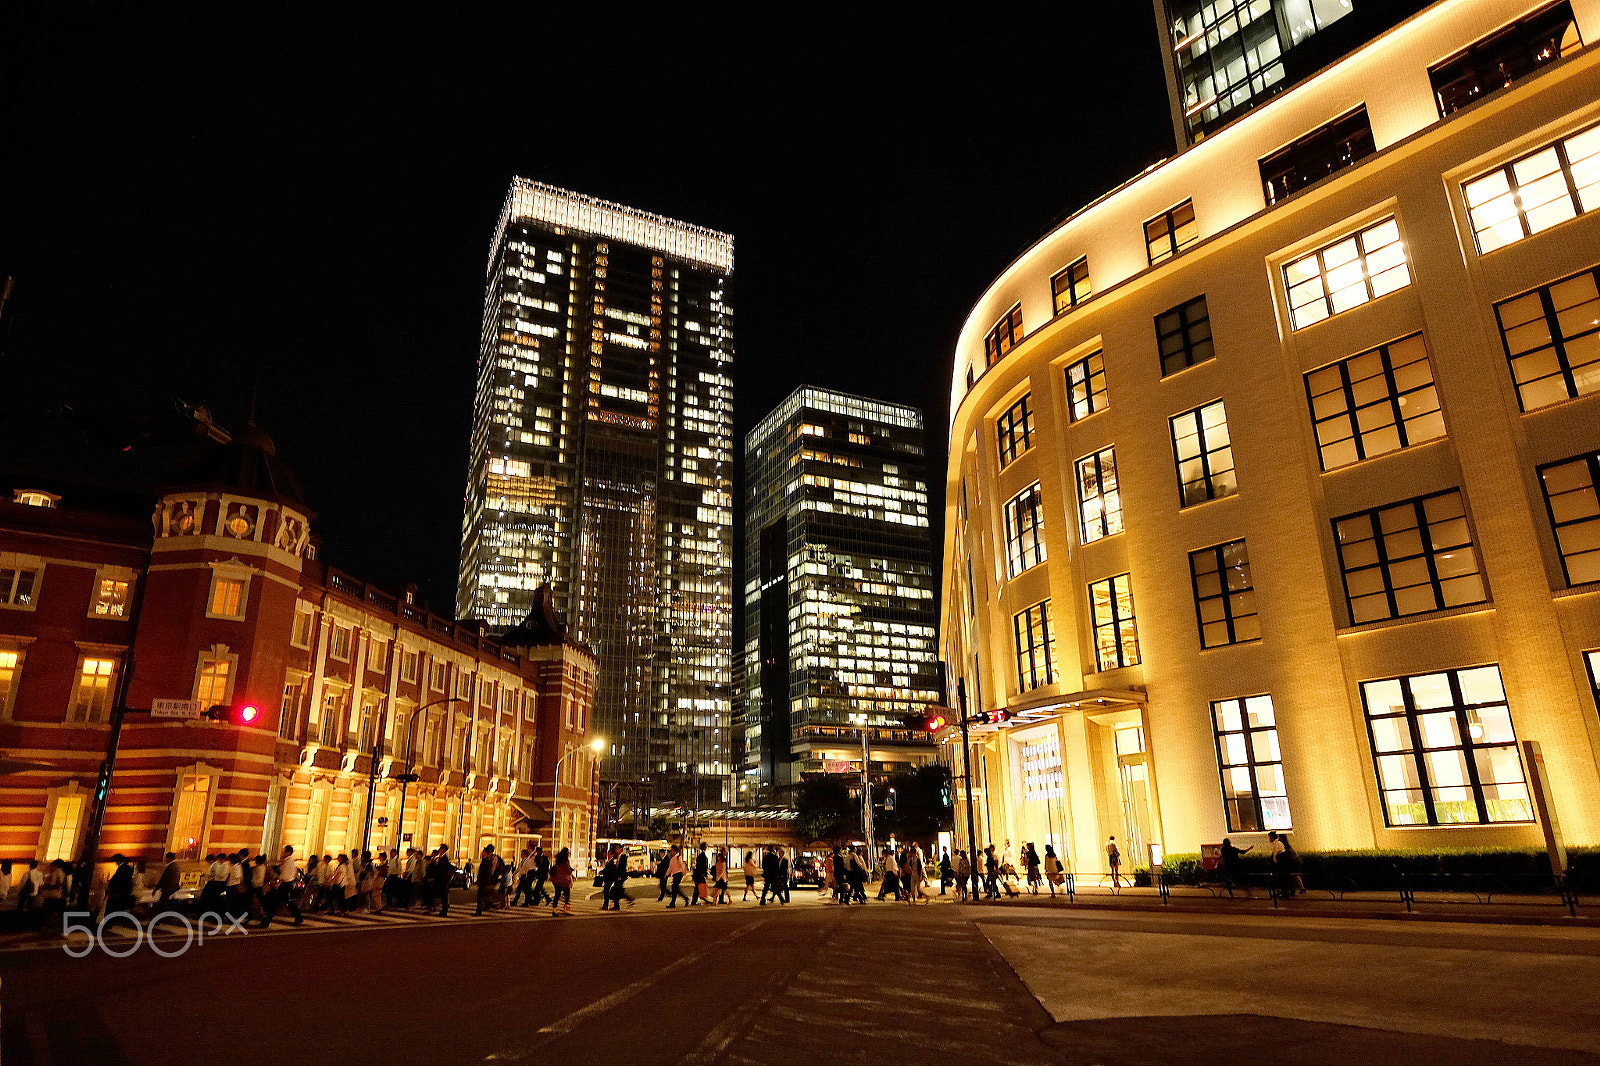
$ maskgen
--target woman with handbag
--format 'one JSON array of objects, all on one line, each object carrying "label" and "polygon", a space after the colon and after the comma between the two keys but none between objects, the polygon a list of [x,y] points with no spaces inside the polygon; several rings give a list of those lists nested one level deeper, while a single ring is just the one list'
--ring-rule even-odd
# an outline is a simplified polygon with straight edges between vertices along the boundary
[{"label": "woman with handbag", "polygon": [[1041,865],[1039,856],[1033,842],[1026,842],[1023,855],[1026,868],[1026,873],[1030,894],[1038,894],[1041,881]]},{"label": "woman with handbag", "polygon": [[1046,844],[1043,866],[1044,874],[1053,898],[1056,894],[1056,888],[1064,882],[1064,873],[1052,845]]},{"label": "woman with handbag", "polygon": [[551,916],[571,916],[571,889],[574,882],[574,871],[570,861],[570,850],[563,847],[557,854],[551,874],[551,881],[554,889]]}]

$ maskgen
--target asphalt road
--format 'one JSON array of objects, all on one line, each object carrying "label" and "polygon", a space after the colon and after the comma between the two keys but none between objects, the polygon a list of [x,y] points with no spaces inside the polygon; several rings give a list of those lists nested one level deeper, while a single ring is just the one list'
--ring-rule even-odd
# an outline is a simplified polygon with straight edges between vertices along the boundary
[{"label": "asphalt road", "polygon": [[[650,1063],[962,1064],[1309,1063],[1536,1063],[1547,1066],[1600,1061],[1561,1042],[1593,1016],[1600,941],[1481,931],[1455,942],[1449,932],[1276,922],[1258,940],[1248,929],[1130,914],[1099,920],[1075,913],[880,904],[848,909],[817,905],[797,892],[795,905],[662,910],[648,900],[613,916],[582,903],[571,919],[524,911],[472,917],[348,920],[211,939],[169,959],[140,944],[123,959],[96,952],[75,960],[56,947],[14,942],[0,949],[0,1063],[48,1066],[307,1061],[361,1064]],[[1507,1010],[1536,1012],[1505,1023],[1518,1044],[1499,1043],[1483,1024],[1438,1032],[1449,1009],[1482,1010],[1460,990],[1476,982],[1489,992],[1504,973],[1526,984],[1548,962],[1553,982],[1589,981],[1544,1047],[1535,1047],[1540,990],[1523,988]],[[1362,996],[1388,996],[1383,982],[1351,981],[1352,966],[1392,967],[1414,954],[1415,961],[1391,978],[1412,990],[1418,1021],[1404,1002],[1380,1010]],[[1343,991],[1336,1014],[1363,1024],[1327,1021],[1317,1007],[1335,990],[1319,974]],[[1417,974],[1451,968],[1434,997]],[[1310,974],[1292,989],[1277,989],[1280,973]],[[1344,953],[1333,970],[1321,965],[1336,942]],[[1241,980],[1240,966],[1257,967],[1256,981]],[[182,938],[157,944],[172,954]]]}]

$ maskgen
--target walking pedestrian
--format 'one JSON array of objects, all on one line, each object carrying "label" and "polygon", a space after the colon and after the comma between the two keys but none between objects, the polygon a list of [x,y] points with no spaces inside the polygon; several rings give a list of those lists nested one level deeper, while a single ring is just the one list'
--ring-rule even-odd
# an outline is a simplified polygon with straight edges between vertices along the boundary
[{"label": "walking pedestrian", "polygon": [[1054,851],[1053,845],[1047,844],[1043,861],[1044,875],[1049,886],[1051,897],[1056,896],[1056,887],[1064,882],[1064,877],[1061,865]]},{"label": "walking pedestrian", "polygon": [[1110,869],[1113,888],[1120,887],[1119,875],[1120,876],[1121,855],[1114,835],[1109,838],[1105,848],[1108,864]]},{"label": "walking pedestrian", "polygon": [[753,851],[747,850],[744,855],[743,863],[744,891],[741,901],[747,901],[750,894],[755,888],[756,879],[759,873],[759,868],[755,860]]},{"label": "walking pedestrian", "polygon": [[260,928],[268,927],[280,908],[286,904],[296,926],[302,923],[303,917],[295,899],[300,890],[300,876],[293,847],[286,845],[276,869],[277,883],[267,896],[264,902]]},{"label": "walking pedestrian", "polygon": [[429,880],[433,893],[438,899],[440,906],[438,917],[448,917],[450,888],[455,872],[455,868],[449,857],[448,847],[440,844],[429,867]]},{"label": "walking pedestrian", "polygon": [[958,849],[953,862],[954,881],[958,900],[965,903],[968,899],[969,881],[971,874],[971,865],[964,849]]},{"label": "walking pedestrian", "polygon": [[19,887],[17,907],[19,913],[31,913],[38,909],[40,902],[39,894],[43,884],[44,877],[36,858],[29,858],[27,871],[23,874]]},{"label": "walking pedestrian", "polygon": [[122,912],[131,912],[136,903],[133,884],[134,869],[132,863],[119,852],[113,856],[114,870],[107,883],[105,903],[105,913]]},{"label": "walking pedestrian", "polygon": [[1240,858],[1243,854],[1253,850],[1253,846],[1241,849],[1233,845],[1230,838],[1224,838],[1220,848],[1220,873],[1230,898],[1234,896],[1234,889],[1241,886],[1241,867]]},{"label": "walking pedestrian", "polygon": [[486,906],[492,910],[494,905],[494,893],[497,869],[497,858],[492,844],[483,847],[476,877],[477,893],[476,908],[473,916],[481,916]]},{"label": "walking pedestrian", "polygon": [[1033,842],[1027,842],[1024,847],[1024,858],[1027,880],[1030,893],[1037,895],[1041,881],[1041,861]]},{"label": "walking pedestrian", "polygon": [[922,895],[925,872],[920,850],[914,842],[906,848],[901,868],[901,876],[903,895],[907,902],[913,906],[922,901]]},{"label": "walking pedestrian", "polygon": [[670,883],[668,895],[668,909],[674,908],[680,898],[688,901],[681,889],[681,881],[688,872],[688,868],[682,856],[681,845],[673,845],[668,856],[667,878]]},{"label": "walking pedestrian", "polygon": [[658,903],[663,901],[667,898],[668,890],[669,871],[674,849],[668,848],[663,850],[657,862],[655,872],[659,885]]},{"label": "walking pedestrian", "polygon": [[899,890],[899,868],[892,848],[886,846],[883,850],[882,860],[883,864],[883,879],[876,899],[883,902],[887,893],[891,898],[898,898]]},{"label": "walking pedestrian", "polygon": [[156,909],[157,913],[169,909],[171,898],[181,888],[181,870],[177,862],[175,853],[167,852],[165,856],[165,863],[156,886]]},{"label": "walking pedestrian", "polygon": [[557,854],[551,873],[551,880],[554,890],[551,900],[552,906],[552,916],[571,916],[571,890],[574,880],[574,871],[570,861],[570,849],[562,848]]},{"label": "walking pedestrian", "polygon": [[789,903],[793,877],[791,862],[786,852],[779,849],[779,881],[780,903],[785,904]]},{"label": "walking pedestrian", "polygon": [[948,849],[942,849],[939,866],[940,882],[940,896],[945,895],[947,889],[954,879],[954,871]]},{"label": "walking pedestrian", "polygon": [[984,853],[986,898],[997,901],[1000,897],[999,883],[1001,870],[1000,862],[995,852],[995,847],[991,844],[986,847]]},{"label": "walking pedestrian", "polygon": [[728,896],[728,852],[724,849],[718,849],[713,870],[714,904],[731,904],[731,900]]},{"label": "walking pedestrian", "polygon": [[512,907],[518,906],[518,899],[523,901],[522,905],[527,906],[531,901],[534,860],[532,847],[523,847],[515,872],[516,886],[510,901]]},{"label": "walking pedestrian", "polygon": [[540,845],[536,845],[534,860],[534,897],[531,905],[536,906],[545,901],[553,901],[553,897],[546,887],[546,883],[550,875],[551,865],[549,858]]},{"label": "walking pedestrian", "polygon": [[825,860],[829,870],[834,896],[834,902],[848,906],[852,892],[849,886],[848,867],[841,848],[836,846]]},{"label": "walking pedestrian", "polygon": [[707,897],[708,868],[707,847],[702,841],[698,846],[694,862],[692,874],[693,889],[689,902],[689,906],[694,906]]},{"label": "walking pedestrian", "polygon": [[1295,896],[1297,891],[1303,894],[1305,889],[1301,872],[1302,867],[1299,855],[1289,842],[1287,834],[1274,831],[1269,833],[1270,859],[1279,884],[1279,894],[1285,898]]},{"label": "walking pedestrian", "polygon": [[769,894],[781,903],[781,896],[779,888],[780,862],[775,845],[766,845],[761,859],[762,875],[762,889],[759,899],[760,905],[766,905]]}]

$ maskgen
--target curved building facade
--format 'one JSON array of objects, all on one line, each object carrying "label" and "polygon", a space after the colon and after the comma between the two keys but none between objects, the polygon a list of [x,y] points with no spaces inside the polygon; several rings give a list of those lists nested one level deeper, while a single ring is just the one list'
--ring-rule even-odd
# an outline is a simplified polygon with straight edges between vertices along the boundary
[{"label": "curved building facade", "polygon": [[[953,387],[941,643],[971,711],[1006,712],[973,737],[978,842],[1053,841],[1075,869],[1101,869],[1113,835],[1127,863],[1275,829],[1290,830],[1301,849],[1487,846],[1542,848],[1529,741],[1535,741],[1566,843],[1600,843],[1600,511],[1600,49],[1600,4],[1446,0],[1390,26],[1069,218],[1010,264],[973,309],[958,340]],[[1243,3],[1231,30],[1199,22],[1223,5],[1157,4],[1169,49],[1221,48],[1283,4]],[[1207,101],[1178,98],[1178,115]]]}]

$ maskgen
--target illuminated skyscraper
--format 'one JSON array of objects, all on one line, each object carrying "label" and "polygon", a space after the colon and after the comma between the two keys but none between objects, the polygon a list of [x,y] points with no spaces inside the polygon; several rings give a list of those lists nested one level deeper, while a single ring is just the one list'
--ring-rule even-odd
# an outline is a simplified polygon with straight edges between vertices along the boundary
[{"label": "illuminated skyscraper", "polygon": [[730,778],[729,689],[731,642],[731,313],[723,299],[732,264],[732,236],[519,178],[514,179],[491,243],[465,506],[457,613],[504,630],[529,614],[537,586],[548,581],[573,635],[596,651],[599,673],[594,730],[609,743],[599,771],[604,781],[697,780],[710,802]]},{"label": "illuminated skyscraper", "polygon": [[873,731],[871,761],[880,774],[932,761],[936,750],[924,732],[903,728],[902,719],[939,700],[933,567],[929,528],[922,414],[916,409],[812,387],[801,387],[758,424],[746,439],[745,633],[739,694],[746,743],[745,772],[767,785],[788,786],[808,773],[860,772],[861,725],[869,720]]}]

